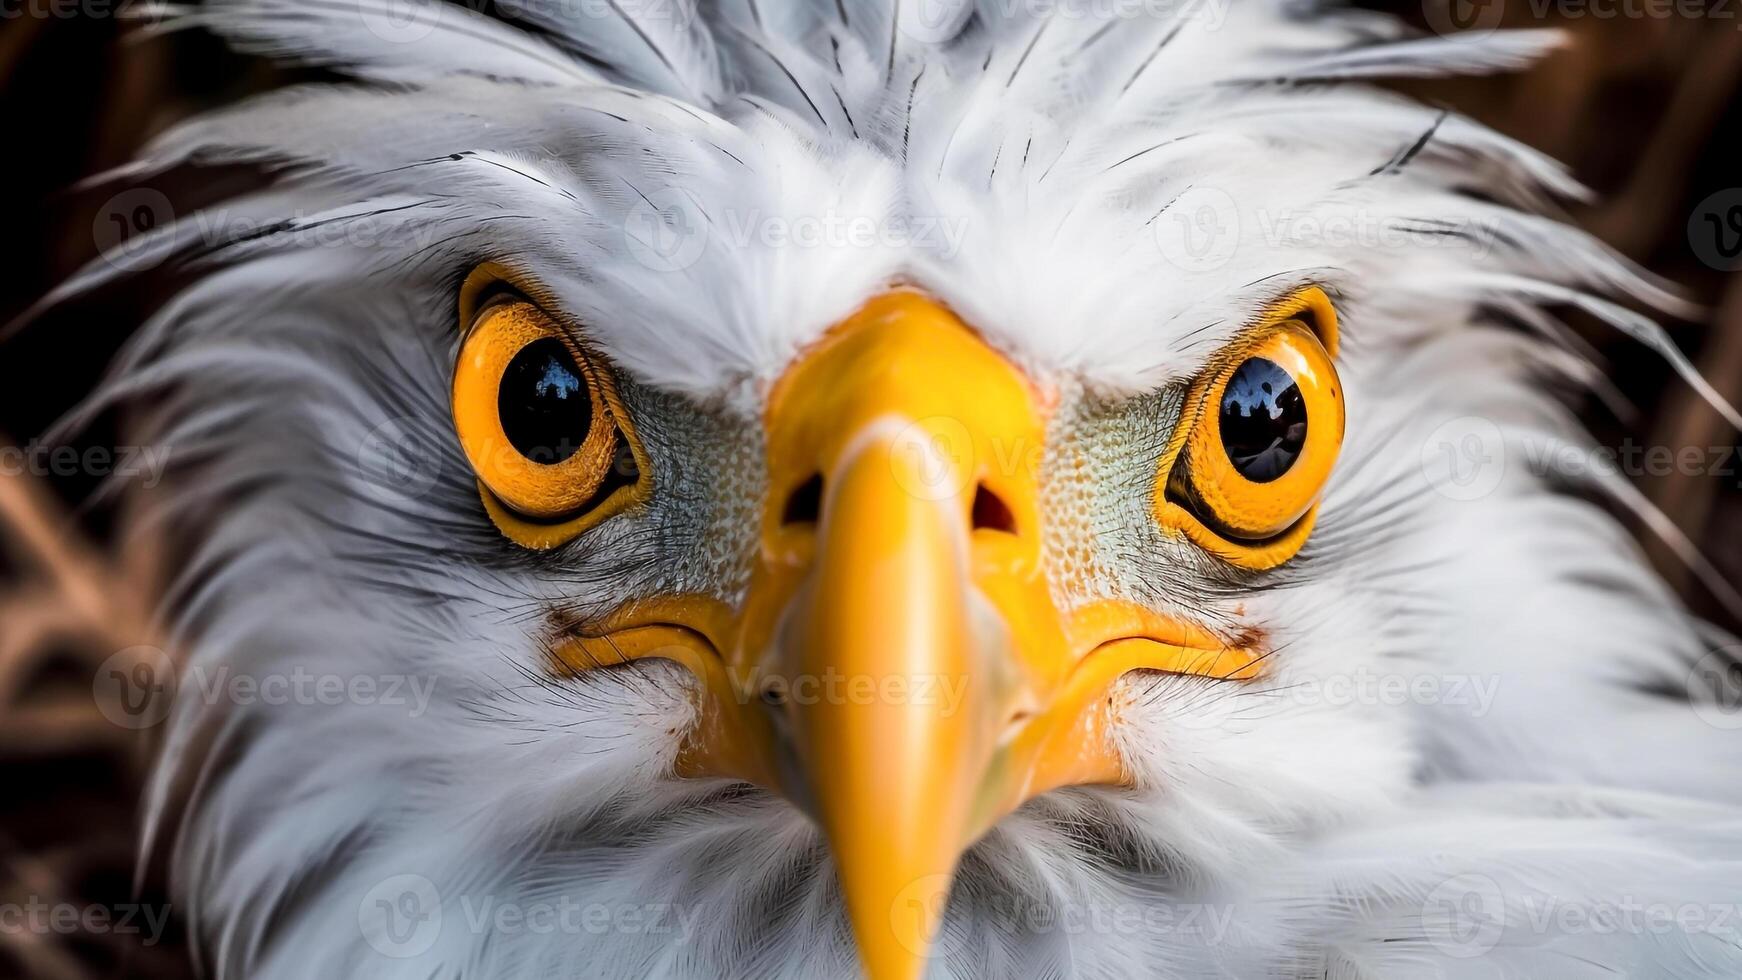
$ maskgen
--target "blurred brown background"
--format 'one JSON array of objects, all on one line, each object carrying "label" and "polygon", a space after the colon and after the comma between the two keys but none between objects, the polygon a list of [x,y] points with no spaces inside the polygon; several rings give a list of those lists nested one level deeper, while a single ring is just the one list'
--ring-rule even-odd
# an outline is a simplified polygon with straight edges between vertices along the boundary
[{"label": "blurred brown background", "polygon": [[[89,479],[40,480],[0,474],[0,787],[0,907],[20,910],[0,920],[0,978],[175,977],[192,975],[175,915],[158,936],[149,921],[170,909],[155,874],[135,887],[136,814],[152,729],[114,722],[91,678],[115,666],[117,652],[152,643],[156,628],[148,603],[162,555],[147,541],[109,541],[110,512],[88,503]],[[1711,311],[1701,322],[1669,323],[1674,339],[1732,402],[1742,401],[1742,277],[1721,267],[1742,264],[1742,185],[1732,137],[1742,125],[1742,6],[1725,0],[1490,0],[1475,7],[1453,0],[1450,8],[1397,7],[1424,29],[1562,26],[1572,44],[1521,76],[1407,85],[1418,97],[1455,108],[1566,161],[1601,198],[1572,216],[1615,247],[1680,286]],[[100,218],[110,193],[75,190],[78,179],[124,162],[141,142],[187,114],[319,73],[276,70],[190,32],[127,42],[122,0],[0,0],[0,114],[10,138],[0,157],[0,185],[8,192],[0,250],[0,323],[8,322],[105,245]],[[1592,403],[1583,416],[1608,446],[1726,447],[1721,473],[1637,474],[1638,485],[1706,552],[1728,582],[1742,581],[1742,505],[1735,433],[1676,380],[1659,358],[1609,330],[1574,319],[1633,408],[1623,413]],[[31,441],[100,376],[109,354],[174,283],[160,274],[42,319],[0,344],[0,443]],[[1735,626],[1685,569],[1652,547],[1665,573],[1703,614]],[[208,184],[172,189],[196,198],[214,191]],[[113,437],[101,421],[86,442]],[[131,931],[119,926],[131,908]]]}]

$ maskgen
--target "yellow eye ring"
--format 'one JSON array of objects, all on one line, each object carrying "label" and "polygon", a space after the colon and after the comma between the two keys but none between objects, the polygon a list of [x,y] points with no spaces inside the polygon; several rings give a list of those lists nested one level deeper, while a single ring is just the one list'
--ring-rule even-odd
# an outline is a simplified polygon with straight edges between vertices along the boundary
[{"label": "yellow eye ring", "polygon": [[492,520],[505,535],[524,546],[539,549],[555,547],[623,508],[639,493],[645,468],[609,376],[547,314],[523,299],[488,303],[478,312],[462,343],[454,374],[452,406],[457,436],[479,481],[481,498]]},{"label": "yellow eye ring", "polygon": [[1345,420],[1344,398],[1332,359],[1336,341],[1335,315],[1322,291],[1309,288],[1274,309],[1245,338],[1219,354],[1191,388],[1180,424],[1156,485],[1156,512],[1161,525],[1180,532],[1208,551],[1240,567],[1265,570],[1293,557],[1309,535],[1317,505],[1341,446]]}]

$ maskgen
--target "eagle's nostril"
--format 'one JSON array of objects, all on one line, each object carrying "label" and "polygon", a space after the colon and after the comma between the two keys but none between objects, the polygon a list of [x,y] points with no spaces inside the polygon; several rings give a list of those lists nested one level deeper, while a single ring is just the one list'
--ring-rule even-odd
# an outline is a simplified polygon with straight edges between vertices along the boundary
[{"label": "eagle's nostril", "polygon": [[1016,534],[1016,524],[1014,516],[1008,504],[982,482],[977,486],[971,512],[972,528],[976,530],[986,529],[1011,534]]},{"label": "eagle's nostril", "polygon": [[794,489],[788,497],[783,511],[782,524],[789,525],[809,523],[814,524],[819,520],[823,486],[821,474],[815,474]]}]

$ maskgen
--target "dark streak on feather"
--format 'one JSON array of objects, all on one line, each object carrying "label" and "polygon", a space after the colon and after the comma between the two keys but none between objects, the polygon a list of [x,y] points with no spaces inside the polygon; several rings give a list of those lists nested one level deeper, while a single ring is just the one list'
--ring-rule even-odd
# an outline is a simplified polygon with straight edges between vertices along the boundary
[{"label": "dark streak on feather", "polygon": [[750,169],[744,161],[730,151],[716,143],[709,141],[708,145],[719,152],[727,156],[747,170]]},{"label": "dark streak on feather", "polygon": [[663,51],[655,44],[650,36],[642,29],[641,25],[627,15],[619,5],[617,0],[605,0],[611,9],[624,21],[655,55],[670,73],[676,76],[676,69]]},{"label": "dark streak on feather", "polygon": [[660,101],[681,112],[705,124],[709,122],[706,118],[687,105],[681,100],[675,98],[661,97]]},{"label": "dark streak on feather", "polygon": [[539,185],[556,191],[567,200],[573,203],[579,203],[578,199],[567,188],[557,187],[535,175],[517,169],[499,161],[486,158],[478,157],[478,161],[516,174]]},{"label": "dark streak on feather", "polygon": [[476,234],[480,226],[497,221],[506,220],[534,220],[532,215],[518,214],[506,214],[486,216],[472,220],[466,229],[458,233],[435,240],[426,246],[425,251],[432,252],[447,244]]},{"label": "dark streak on feather", "polygon": [[1048,19],[1042,21],[1041,25],[1034,33],[1018,60],[1005,84],[1007,89],[1013,85],[1017,77],[1041,38],[1053,21]]},{"label": "dark streak on feather", "polygon": [[1102,173],[1108,172],[1158,149],[1175,144],[1192,137],[1189,135],[1166,140],[1139,151],[1105,168]]},{"label": "dark streak on feather", "polygon": [[925,70],[923,66],[921,70],[915,75],[910,86],[906,115],[904,122],[902,145],[903,159],[907,158],[910,138],[913,107],[918,85],[923,77]]},{"label": "dark streak on feather", "polygon": [[1166,203],[1146,221],[1144,227],[1148,227],[1171,208],[1184,194],[1189,193],[1194,185],[1188,185],[1180,193]]},{"label": "dark streak on feather", "polygon": [[1412,145],[1395,156],[1385,164],[1368,173],[1368,177],[1400,173],[1420,154],[1431,141],[1449,114],[1449,110],[1442,109],[1429,127]]},{"label": "dark streak on feather", "polygon": [[752,36],[738,31],[741,36],[775,65],[802,97],[820,124],[827,128],[828,124],[817,105],[797,78],[775,54]]},{"label": "dark streak on feather", "polygon": [[1065,61],[1070,61],[1081,55],[1104,38],[1119,21],[1115,20],[1110,20],[1100,28],[1080,45]]},{"label": "dark streak on feather", "polygon": [[354,214],[338,215],[306,223],[298,219],[285,219],[217,242],[193,254],[200,256],[211,256],[224,249],[269,238],[281,232],[292,231],[302,232],[345,221],[379,216],[435,204],[433,200],[428,199],[394,207],[377,209]]},{"label": "dark streak on feather", "polygon": [[937,173],[938,178],[942,178],[944,169],[955,140],[960,133],[966,121],[966,117],[958,117],[954,126],[939,157],[939,165]]},{"label": "dark streak on feather", "polygon": [[838,105],[849,124],[851,134],[856,140],[859,135],[856,125],[846,104],[839,90],[831,82],[830,89],[836,100]]},{"label": "dark streak on feather", "polygon": [[901,4],[898,2],[891,5],[891,28],[887,56],[885,75],[886,83],[893,78],[893,70],[898,36]]},{"label": "dark streak on feather", "polygon": [[1120,91],[1121,97],[1130,90],[1135,83],[1150,66],[1159,54],[1184,28],[1186,22],[1182,21],[1164,36],[1155,48],[1127,81]]},{"label": "dark streak on feather", "polygon": [[[626,179],[622,181],[633,190],[642,201],[657,212],[660,210],[658,206],[654,204],[648,196],[632,183]],[[700,212],[705,221],[712,225],[712,219],[705,209]]]},{"label": "dark streak on feather", "polygon": [[1037,180],[1037,184],[1044,182],[1066,153],[1070,144],[1070,139],[1067,137],[1058,154]]}]

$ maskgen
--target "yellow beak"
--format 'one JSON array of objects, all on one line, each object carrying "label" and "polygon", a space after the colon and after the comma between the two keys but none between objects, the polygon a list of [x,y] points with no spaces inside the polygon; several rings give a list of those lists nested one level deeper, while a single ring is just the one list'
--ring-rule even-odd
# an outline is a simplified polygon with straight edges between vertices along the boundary
[{"label": "yellow beak", "polygon": [[[1042,423],[1025,380],[944,311],[911,293],[876,300],[797,366],[774,393],[767,419],[776,488],[822,476],[820,517],[814,531],[800,525],[775,535],[816,538],[774,657],[794,684],[839,681],[789,709],[804,798],[830,841],[866,971],[876,978],[918,977],[958,857],[980,830],[997,790],[985,779],[1024,686],[1007,626],[976,583],[977,573],[1002,574],[1039,585],[1038,550],[1009,527],[1017,519],[1034,526],[1034,485],[1027,472],[998,472],[991,451],[1038,451]],[[975,493],[998,495],[1001,527],[979,529],[1011,540],[975,548]],[[802,540],[770,557],[803,554]]]},{"label": "yellow beak", "polygon": [[[829,838],[867,970],[873,977],[916,977],[928,925],[942,899],[946,884],[968,839],[973,800],[963,789],[977,785],[996,745],[999,724],[986,697],[961,701],[983,660],[976,630],[967,518],[950,498],[936,502],[904,491],[903,480],[921,480],[936,458],[902,454],[901,427],[894,419],[868,428],[833,468],[813,573],[802,586],[782,655],[796,683],[811,683],[819,696],[792,703],[793,744],[803,777],[802,793]],[[913,920],[910,936],[900,931],[904,902],[929,911]]]},{"label": "yellow beak", "polygon": [[765,420],[769,479],[758,561],[742,608],[690,597],[636,606],[592,636],[571,637],[564,662],[575,669],[653,655],[677,660],[699,676],[707,693],[679,763],[680,772],[745,778],[781,792],[815,818],[830,844],[865,971],[874,980],[909,980],[923,975],[959,856],[998,820],[1027,799],[1063,785],[1126,781],[1114,734],[1121,705],[1113,686],[1126,671],[1142,668],[1234,678],[1256,671],[1256,654],[1225,645],[1204,631],[1120,601],[1093,601],[1060,610],[1045,571],[1040,476],[1049,398],[942,306],[905,290],[876,298],[803,356],[772,390]]}]

